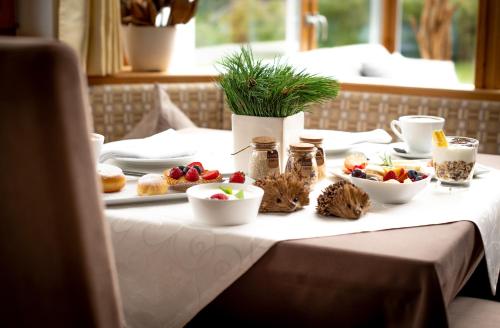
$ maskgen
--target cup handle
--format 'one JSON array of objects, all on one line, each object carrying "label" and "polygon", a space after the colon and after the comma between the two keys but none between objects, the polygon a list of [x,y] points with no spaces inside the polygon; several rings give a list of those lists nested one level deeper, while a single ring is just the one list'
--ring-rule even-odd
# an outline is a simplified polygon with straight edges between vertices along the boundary
[{"label": "cup handle", "polygon": [[401,130],[400,122],[397,120],[392,120],[390,124],[390,126],[395,135],[401,140],[404,140],[402,133],[400,132]]}]

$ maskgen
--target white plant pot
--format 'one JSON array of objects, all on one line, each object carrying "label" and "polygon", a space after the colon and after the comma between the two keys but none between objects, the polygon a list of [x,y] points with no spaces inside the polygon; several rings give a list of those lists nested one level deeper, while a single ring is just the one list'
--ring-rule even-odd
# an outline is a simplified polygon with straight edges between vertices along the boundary
[{"label": "white plant pot", "polygon": [[174,42],[176,31],[175,26],[162,27],[129,25],[123,27],[126,54],[133,71],[167,71],[172,55]]},{"label": "white plant pot", "polygon": [[[288,156],[287,151],[291,143],[295,143],[299,141],[300,135],[304,128],[304,113],[301,112],[291,116],[282,118],[270,117],[261,117],[240,115],[232,114],[233,151],[236,152],[248,146],[253,138],[257,136],[274,136],[279,144],[279,154],[281,162],[281,169],[283,172]],[[251,152],[251,147],[233,156],[234,158],[234,165],[236,170],[248,172],[249,159]]]}]

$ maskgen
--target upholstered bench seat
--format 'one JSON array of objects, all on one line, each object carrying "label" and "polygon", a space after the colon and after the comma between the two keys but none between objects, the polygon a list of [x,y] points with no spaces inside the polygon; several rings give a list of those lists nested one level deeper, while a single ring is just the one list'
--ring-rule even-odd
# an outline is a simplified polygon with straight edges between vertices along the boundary
[{"label": "upholstered bench seat", "polygon": [[[342,91],[336,100],[312,106],[306,114],[305,121],[306,128],[352,131],[363,131],[380,128],[390,131],[390,121],[404,115],[433,115],[446,117],[445,132],[449,135],[459,135],[477,138],[480,142],[479,151],[483,153],[500,154],[500,101],[474,100],[384,93],[349,91]],[[107,141],[118,140],[128,133],[155,104],[154,84],[115,84],[113,85],[100,85],[90,87],[90,100],[93,111],[94,127],[97,132],[105,135]],[[230,112],[224,100],[223,91],[214,83],[174,83],[161,85],[169,94],[171,100],[200,128],[231,129]]]}]

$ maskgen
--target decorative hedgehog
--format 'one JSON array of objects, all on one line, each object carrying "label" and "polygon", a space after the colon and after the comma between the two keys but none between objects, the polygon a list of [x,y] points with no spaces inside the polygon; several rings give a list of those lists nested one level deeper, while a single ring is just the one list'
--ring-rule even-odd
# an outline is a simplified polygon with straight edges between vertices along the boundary
[{"label": "decorative hedgehog", "polygon": [[264,194],[259,211],[262,212],[293,212],[309,204],[309,188],[297,175],[287,172],[279,175],[268,176],[258,180],[253,183],[264,190]]},{"label": "decorative hedgehog", "polygon": [[329,216],[335,216],[350,219],[358,219],[366,212],[370,205],[369,196],[363,191],[348,181],[342,180],[327,187],[318,198],[316,210],[320,215]]}]

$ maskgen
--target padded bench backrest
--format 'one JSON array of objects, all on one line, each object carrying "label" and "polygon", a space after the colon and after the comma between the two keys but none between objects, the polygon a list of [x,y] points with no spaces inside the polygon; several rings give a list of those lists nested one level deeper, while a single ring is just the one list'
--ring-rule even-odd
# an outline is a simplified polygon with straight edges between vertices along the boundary
[{"label": "padded bench backrest", "polygon": [[[344,130],[344,131],[363,131],[380,128],[390,131],[389,125],[392,120],[404,115],[417,114],[441,116],[446,118],[445,130],[448,135],[462,135],[480,139],[480,152],[496,154],[500,154],[500,101],[472,100],[363,92],[343,91],[336,100],[319,105],[311,106],[310,112],[306,114],[305,128]],[[95,86],[90,88],[90,95],[94,116],[94,125],[97,132],[105,135],[108,141],[119,139],[134,126],[155,103],[152,84],[115,84],[117,85]],[[224,101],[223,93],[215,83],[174,83],[176,84],[164,84],[173,102],[180,108],[200,127],[223,129],[231,129],[230,111]]]}]

